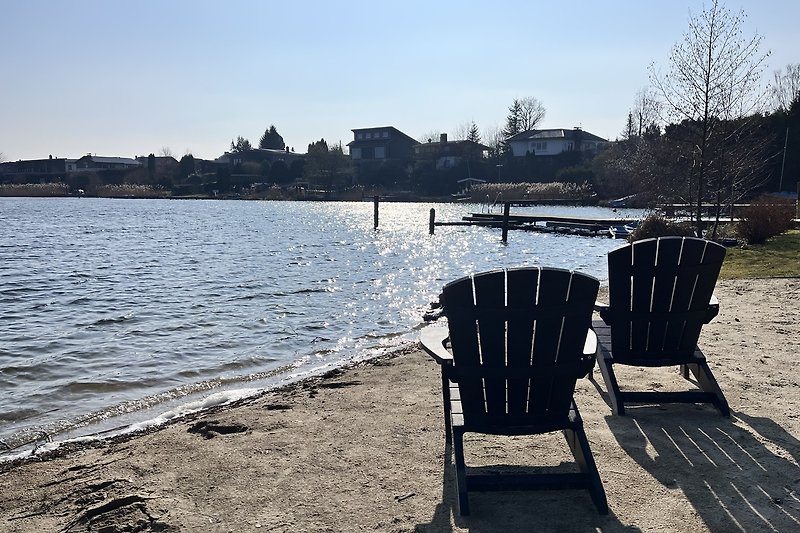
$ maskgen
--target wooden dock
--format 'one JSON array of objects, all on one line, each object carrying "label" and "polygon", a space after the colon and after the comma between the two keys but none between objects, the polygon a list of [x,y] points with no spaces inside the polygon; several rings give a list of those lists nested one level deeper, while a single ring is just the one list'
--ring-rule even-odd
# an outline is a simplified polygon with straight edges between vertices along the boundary
[{"label": "wooden dock", "polygon": [[435,209],[430,210],[429,230],[430,234],[434,234],[436,226],[481,226],[502,228],[502,241],[507,242],[508,229],[586,236],[597,236],[612,237],[610,227],[621,227],[639,220],[631,218],[601,218],[545,214],[510,214],[510,207],[519,203],[510,201],[503,204],[503,213],[475,213],[465,216],[459,221],[436,222]]},{"label": "wooden dock", "polygon": [[[589,236],[599,236],[610,237],[609,228],[613,226],[618,226],[632,223],[636,219],[626,218],[599,218],[542,214],[538,215],[523,214],[513,215],[509,214],[507,218],[508,229]],[[506,222],[505,214],[481,213],[473,213],[462,218],[458,225],[477,225],[502,228]],[[454,225],[451,223],[436,223],[443,225]]]}]

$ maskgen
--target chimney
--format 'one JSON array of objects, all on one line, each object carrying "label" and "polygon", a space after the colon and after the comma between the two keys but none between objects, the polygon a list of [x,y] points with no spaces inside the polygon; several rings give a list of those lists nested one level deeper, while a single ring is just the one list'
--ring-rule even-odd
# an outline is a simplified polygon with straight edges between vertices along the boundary
[{"label": "chimney", "polygon": [[441,133],[440,136],[440,143],[446,143],[447,141],[447,134],[445,133]]}]

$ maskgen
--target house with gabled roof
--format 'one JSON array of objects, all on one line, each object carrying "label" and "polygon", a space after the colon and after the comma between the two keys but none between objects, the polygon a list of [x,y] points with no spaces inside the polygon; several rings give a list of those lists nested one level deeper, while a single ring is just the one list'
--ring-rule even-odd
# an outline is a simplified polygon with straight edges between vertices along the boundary
[{"label": "house with gabled roof", "polygon": [[551,156],[570,151],[591,152],[596,152],[603,149],[609,145],[609,141],[579,128],[571,129],[556,129],[526,130],[510,137],[506,141],[514,157],[523,157],[527,155],[542,156]]},{"label": "house with gabled roof", "polygon": [[350,153],[351,159],[355,165],[368,162],[405,161],[412,159],[414,147],[421,143],[392,126],[353,129],[354,140],[347,144]]}]

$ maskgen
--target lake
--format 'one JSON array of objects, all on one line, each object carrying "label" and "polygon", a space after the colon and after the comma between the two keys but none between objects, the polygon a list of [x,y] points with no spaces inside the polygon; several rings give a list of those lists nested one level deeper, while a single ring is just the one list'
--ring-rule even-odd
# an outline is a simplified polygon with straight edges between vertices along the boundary
[{"label": "lake", "polygon": [[[6,449],[49,435],[75,431],[89,433],[219,391],[270,387],[357,360],[374,357],[415,341],[424,313],[445,282],[473,272],[513,266],[542,265],[578,270],[605,280],[607,252],[622,243],[610,239],[512,231],[507,245],[500,242],[500,230],[476,227],[438,227],[434,236],[428,234],[429,209],[435,207],[438,221],[453,221],[482,208],[474,204],[381,203],[379,230],[373,228],[373,203],[261,202],[197,200],[120,200],[81,198],[0,198],[0,433]],[[538,206],[514,211],[611,217],[639,216],[641,212],[587,207]]]}]

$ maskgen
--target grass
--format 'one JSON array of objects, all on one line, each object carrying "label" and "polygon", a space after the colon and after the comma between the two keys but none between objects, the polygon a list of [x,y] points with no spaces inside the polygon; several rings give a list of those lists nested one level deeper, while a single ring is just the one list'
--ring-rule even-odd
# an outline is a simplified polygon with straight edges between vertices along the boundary
[{"label": "grass", "polygon": [[792,230],[771,238],[764,245],[750,245],[728,249],[727,253],[720,275],[721,279],[752,278],[792,277],[800,277],[800,230]]}]

